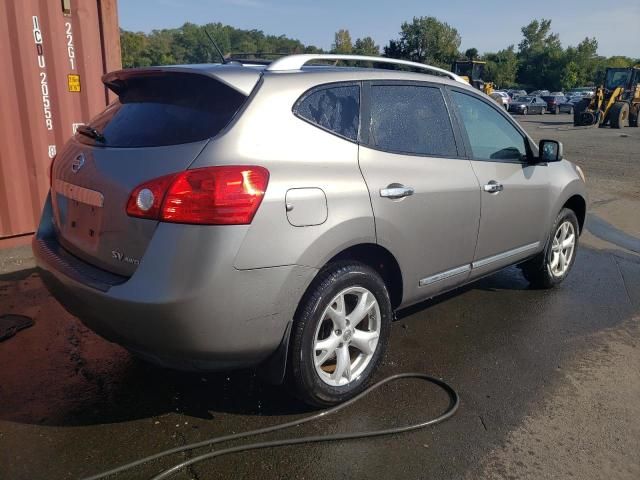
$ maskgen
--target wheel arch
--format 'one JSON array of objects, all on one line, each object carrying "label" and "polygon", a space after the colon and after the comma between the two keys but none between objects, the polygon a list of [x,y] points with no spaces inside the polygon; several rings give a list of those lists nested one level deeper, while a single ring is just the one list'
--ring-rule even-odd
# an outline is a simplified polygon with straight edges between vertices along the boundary
[{"label": "wheel arch", "polygon": [[[345,248],[326,261],[319,270],[319,272],[334,263],[353,261],[362,263],[370,267],[380,274],[389,293],[392,309],[398,308],[402,301],[403,291],[403,278],[399,264],[394,255],[387,249],[375,243],[359,243]],[[301,297],[293,318],[288,324],[279,347],[263,364],[258,367],[258,373],[262,379],[271,384],[283,384],[287,369],[291,339],[291,332],[293,321],[298,315],[300,307],[316,282],[312,280]]]},{"label": "wheel arch", "polygon": [[580,195],[576,194],[572,196],[563,204],[562,208],[567,208],[571,210],[575,213],[579,223],[580,233],[582,233],[586,217],[586,200]]},{"label": "wheel arch", "polygon": [[348,261],[350,260],[360,262],[374,269],[382,278],[388,290],[393,310],[398,308],[402,301],[403,293],[403,276],[398,262],[394,255],[387,249],[379,244],[369,243],[361,243],[347,248],[338,253],[327,262],[325,266],[340,261]]}]

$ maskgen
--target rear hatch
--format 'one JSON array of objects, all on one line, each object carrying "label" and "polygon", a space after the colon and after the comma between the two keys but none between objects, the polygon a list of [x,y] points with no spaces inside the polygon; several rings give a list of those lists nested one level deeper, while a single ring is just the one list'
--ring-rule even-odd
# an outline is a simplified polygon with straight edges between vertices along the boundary
[{"label": "rear hatch", "polygon": [[[158,221],[127,216],[126,208],[130,193],[140,184],[155,178],[187,169],[209,141],[224,129],[247,100],[247,92],[236,89],[220,78],[202,70],[168,69],[126,70],[106,75],[103,81],[120,97],[74,136],[57,156],[52,167],[52,197],[55,227],[60,243],[70,252],[91,264],[119,275],[132,275],[143,256],[157,225]],[[256,85],[259,72],[253,72]]]}]

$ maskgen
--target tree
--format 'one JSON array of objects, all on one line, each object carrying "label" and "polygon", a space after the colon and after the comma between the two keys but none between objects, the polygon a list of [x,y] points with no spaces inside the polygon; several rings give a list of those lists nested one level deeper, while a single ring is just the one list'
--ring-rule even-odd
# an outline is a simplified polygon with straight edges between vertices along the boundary
[{"label": "tree", "polygon": [[148,44],[146,35],[141,32],[132,32],[121,30],[121,49],[122,63],[124,68],[148,66],[153,65],[152,61],[147,55],[146,49]]},{"label": "tree", "polygon": [[348,30],[344,29],[339,29],[335,34],[334,39],[334,43],[332,47],[332,52],[338,54],[350,54],[353,50],[353,46],[350,34]]},{"label": "tree", "polygon": [[361,39],[357,39],[355,43],[353,52],[359,55],[376,56],[380,56],[380,49],[378,45],[376,45],[374,41],[371,37],[368,36]]},{"label": "tree", "polygon": [[445,68],[449,68],[458,55],[458,50],[461,42],[461,38],[457,30],[446,23],[438,21],[435,17],[414,17],[411,23],[405,22],[401,25],[400,39],[391,41],[385,49],[385,56],[397,58],[402,58],[417,62],[431,64]]},{"label": "tree", "polygon": [[313,45],[309,45],[309,46],[304,47],[304,53],[309,54],[320,54],[324,53],[324,50]]},{"label": "tree", "polygon": [[484,80],[490,81],[503,88],[509,86],[513,86],[516,82],[516,76],[518,69],[518,60],[513,44],[506,49],[501,50],[495,53],[488,53],[483,56],[486,62],[485,75]]},{"label": "tree", "polygon": [[530,87],[539,88],[551,88],[556,89],[560,87],[560,80],[562,68],[564,61],[564,53],[558,35],[551,32],[551,20],[543,19],[539,21],[534,20],[521,29],[524,39],[519,43],[518,60],[519,64],[517,78],[520,83]]},{"label": "tree", "polygon": [[472,61],[478,58],[478,50],[475,48],[470,48],[465,51],[464,55],[468,60]]},{"label": "tree", "polygon": [[595,78],[599,60],[597,54],[598,43],[596,39],[587,37],[575,47],[569,46],[565,51],[565,56],[564,63],[561,74],[561,85],[563,89],[573,88],[578,86],[591,84]]},{"label": "tree", "polygon": [[[245,52],[263,55],[270,53],[302,53],[306,48],[300,41],[283,36],[265,35],[261,30],[243,30],[219,23],[212,23],[202,26],[186,23],[181,27],[173,29],[154,30],[149,34],[121,30],[122,61],[125,68],[142,66],[215,62],[220,62],[221,58],[207,36],[207,32],[211,35],[225,56]],[[317,47],[309,46],[309,52],[320,51]]]}]

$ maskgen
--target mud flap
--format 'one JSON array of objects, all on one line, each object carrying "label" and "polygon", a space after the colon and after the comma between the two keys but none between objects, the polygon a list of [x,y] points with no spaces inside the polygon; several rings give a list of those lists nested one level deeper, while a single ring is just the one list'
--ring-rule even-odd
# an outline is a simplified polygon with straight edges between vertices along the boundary
[{"label": "mud flap", "polygon": [[267,383],[274,385],[280,385],[284,382],[287,366],[287,362],[290,336],[292,325],[292,321],[288,322],[281,342],[277,349],[270,357],[257,367],[256,372],[261,379]]}]

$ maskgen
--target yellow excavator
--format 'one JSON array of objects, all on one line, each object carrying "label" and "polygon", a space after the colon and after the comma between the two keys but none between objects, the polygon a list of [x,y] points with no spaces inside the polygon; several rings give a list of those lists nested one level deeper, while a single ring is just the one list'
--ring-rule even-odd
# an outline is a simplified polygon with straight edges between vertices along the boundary
[{"label": "yellow excavator", "polygon": [[484,73],[486,62],[474,60],[458,60],[453,63],[452,71],[464,79],[470,84],[479,90],[490,96],[494,91],[494,84],[491,82],[485,82],[482,78]]},{"label": "yellow excavator", "polygon": [[624,127],[627,120],[630,127],[638,127],[640,114],[640,65],[628,68],[606,68],[604,84],[598,87],[593,97],[581,100],[574,107],[574,126],[585,126],[598,125],[602,127],[609,125],[618,129]]}]

